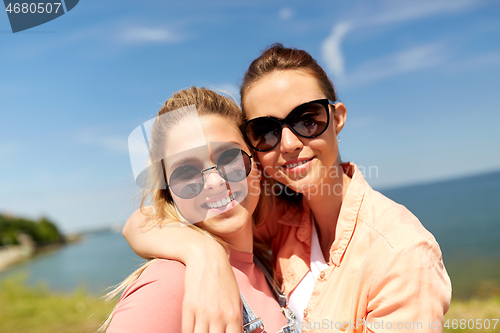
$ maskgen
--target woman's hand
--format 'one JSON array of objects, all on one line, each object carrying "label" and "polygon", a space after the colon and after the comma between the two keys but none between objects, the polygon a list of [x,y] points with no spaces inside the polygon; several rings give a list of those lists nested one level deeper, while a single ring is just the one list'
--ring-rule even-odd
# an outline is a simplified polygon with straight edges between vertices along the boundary
[{"label": "woman's hand", "polygon": [[242,306],[238,286],[226,253],[222,246],[213,241],[215,246],[206,247],[197,259],[193,256],[193,262],[186,263],[185,290],[182,312],[182,333],[242,333]]}]

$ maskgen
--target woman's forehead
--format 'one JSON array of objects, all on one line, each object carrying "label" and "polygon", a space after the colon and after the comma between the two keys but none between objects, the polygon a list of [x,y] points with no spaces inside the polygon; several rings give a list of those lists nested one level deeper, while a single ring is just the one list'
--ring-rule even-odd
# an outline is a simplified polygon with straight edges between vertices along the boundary
[{"label": "woman's forehead", "polygon": [[184,161],[200,161],[204,163],[217,160],[218,156],[224,151],[231,148],[239,148],[248,151],[248,148],[239,129],[234,125],[232,121],[221,116],[211,116],[202,116],[195,118],[191,117],[183,119],[169,131],[164,154],[169,169]]},{"label": "woman's forehead", "polygon": [[166,149],[169,155],[172,155],[201,146],[207,146],[212,142],[232,142],[244,149],[247,147],[240,131],[231,119],[220,116],[209,115],[209,116],[204,115],[197,117],[189,117],[179,121],[176,125],[169,129],[166,145]]},{"label": "woman's forehead", "polygon": [[244,107],[246,115],[248,119],[264,116],[274,116],[279,118],[283,118],[292,110],[299,105],[314,100],[325,98],[325,95],[316,78],[307,71],[299,70],[284,70],[271,73],[263,77],[252,85],[247,91],[244,98]]},{"label": "woman's forehead", "polygon": [[200,117],[202,127],[206,138],[208,142],[237,142],[240,144],[244,145],[245,143],[243,136],[237,125],[231,120],[222,116],[214,115],[204,116]]}]

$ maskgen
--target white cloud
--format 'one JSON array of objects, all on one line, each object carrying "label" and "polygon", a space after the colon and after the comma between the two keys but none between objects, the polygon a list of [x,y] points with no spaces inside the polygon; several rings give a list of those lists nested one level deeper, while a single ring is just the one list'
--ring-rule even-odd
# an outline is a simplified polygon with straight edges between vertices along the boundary
[{"label": "white cloud", "polygon": [[278,15],[280,19],[285,20],[292,18],[294,13],[292,9],[287,7],[284,7],[280,9]]},{"label": "white cloud", "polygon": [[345,69],[344,58],[341,47],[341,44],[344,37],[351,29],[351,24],[347,22],[341,22],[333,27],[331,34],[325,39],[322,45],[323,56],[327,61],[326,63],[327,67],[337,78],[342,79],[344,78]]},{"label": "white cloud", "polygon": [[373,16],[369,19],[364,21],[366,25],[390,24],[409,21],[434,15],[452,13],[465,10],[471,7],[479,5],[482,1],[474,0],[445,0],[409,1],[391,0],[386,2],[384,8],[382,8],[380,15]]},{"label": "white cloud", "polygon": [[363,63],[347,76],[344,79],[344,85],[362,84],[380,80],[385,78],[426,68],[435,66],[444,63],[448,56],[448,51],[444,44],[440,43],[432,43],[414,47],[396,52],[377,59],[370,60]]},{"label": "white cloud", "polygon": [[58,49],[66,49],[74,48],[81,54],[92,57],[102,56],[107,53],[114,58],[118,52],[123,52],[129,46],[133,46],[138,44],[165,43],[178,43],[185,40],[189,37],[173,28],[157,25],[134,24],[127,20],[119,20],[105,23],[96,23],[89,26],[85,26],[75,30],[54,34],[53,38],[23,44],[14,48],[0,49],[0,55],[4,55],[9,58],[19,59],[20,58],[32,58],[43,55]]},{"label": "white cloud", "polygon": [[359,66],[350,73],[346,73],[345,58],[342,48],[342,44],[346,36],[351,32],[361,28],[368,29],[380,26],[396,24],[402,22],[406,22],[434,15],[452,13],[462,11],[481,4],[485,1],[465,0],[452,0],[408,2],[396,0],[388,0],[379,8],[369,10],[370,15],[353,15],[353,19],[341,21],[334,25],[330,33],[322,44],[322,54],[326,64],[326,69],[334,75],[336,81],[342,84],[365,83],[416,70],[441,64],[448,54],[446,49],[442,43],[436,42],[418,46],[387,55],[381,58],[367,61]]},{"label": "white cloud", "polygon": [[133,27],[129,27],[119,32],[119,41],[126,43],[176,43],[185,40],[186,36],[177,32],[176,32],[169,28],[163,27],[154,27],[137,26]]}]

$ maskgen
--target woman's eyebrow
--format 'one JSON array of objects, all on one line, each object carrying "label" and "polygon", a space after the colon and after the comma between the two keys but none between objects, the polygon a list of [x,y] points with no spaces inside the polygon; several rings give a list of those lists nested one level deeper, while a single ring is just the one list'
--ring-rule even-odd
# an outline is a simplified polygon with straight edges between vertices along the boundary
[{"label": "woman's eyebrow", "polygon": [[[241,148],[239,144],[235,142],[227,142],[223,143],[217,142],[217,143],[216,147],[212,150],[212,154],[215,155],[217,155],[228,149],[233,148]],[[211,143],[211,147],[212,145],[214,143]]]},{"label": "woman's eyebrow", "polygon": [[176,161],[169,167],[172,169],[174,169],[180,166],[185,165],[190,165],[202,163],[202,162],[199,157],[193,156],[187,156]]}]

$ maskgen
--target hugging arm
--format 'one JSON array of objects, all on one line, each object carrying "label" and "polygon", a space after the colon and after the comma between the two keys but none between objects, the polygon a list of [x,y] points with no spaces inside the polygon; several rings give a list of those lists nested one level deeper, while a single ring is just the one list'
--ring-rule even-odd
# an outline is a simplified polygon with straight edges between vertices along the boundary
[{"label": "hugging arm", "polygon": [[239,290],[226,253],[222,246],[215,241],[192,229],[174,222],[161,227],[150,227],[144,226],[148,218],[137,209],[129,219],[123,229],[123,234],[136,254],[144,258],[160,257],[180,261],[186,265],[184,299],[182,303],[182,333],[200,332],[221,333],[225,332],[232,333],[241,332],[242,322],[242,311]]}]

